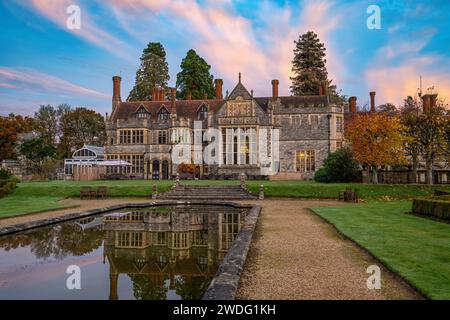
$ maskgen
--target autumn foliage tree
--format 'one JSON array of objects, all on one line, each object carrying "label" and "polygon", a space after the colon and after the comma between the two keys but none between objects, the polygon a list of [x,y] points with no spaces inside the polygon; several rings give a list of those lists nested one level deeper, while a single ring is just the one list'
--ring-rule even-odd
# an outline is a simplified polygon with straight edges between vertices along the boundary
[{"label": "autumn foliage tree", "polygon": [[28,132],[32,130],[33,122],[33,118],[25,117],[18,115],[11,114],[6,117],[0,117],[0,161],[7,159],[16,159],[17,157],[16,147],[15,146],[17,141],[20,134]]},{"label": "autumn foliage tree", "polygon": [[347,128],[347,137],[351,143],[355,159],[370,170],[373,174],[372,179],[373,183],[378,183],[378,171],[382,166],[403,165],[407,164],[404,147],[409,138],[406,133],[406,129],[398,117],[393,117],[385,114],[375,113],[366,113],[355,116]]}]

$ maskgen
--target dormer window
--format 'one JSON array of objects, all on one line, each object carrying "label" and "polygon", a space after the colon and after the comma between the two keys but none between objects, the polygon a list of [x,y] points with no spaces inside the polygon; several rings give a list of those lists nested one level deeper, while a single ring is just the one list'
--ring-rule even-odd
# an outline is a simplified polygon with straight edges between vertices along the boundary
[{"label": "dormer window", "polygon": [[203,105],[199,108],[198,113],[198,119],[201,120],[206,120],[208,117],[208,108],[204,105]]},{"label": "dormer window", "polygon": [[159,111],[158,114],[158,119],[162,121],[164,121],[169,120],[170,114],[168,110],[163,106]]},{"label": "dormer window", "polygon": [[139,119],[145,119],[149,118],[150,115],[148,111],[142,106],[140,106],[140,107],[136,113],[136,118]]}]

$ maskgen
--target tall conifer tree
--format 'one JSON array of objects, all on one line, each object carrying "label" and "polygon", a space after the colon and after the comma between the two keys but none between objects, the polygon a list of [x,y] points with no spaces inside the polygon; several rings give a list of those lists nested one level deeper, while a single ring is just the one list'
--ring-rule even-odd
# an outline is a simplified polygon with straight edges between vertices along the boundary
[{"label": "tall conifer tree", "polygon": [[179,98],[185,99],[190,91],[193,99],[203,99],[206,94],[208,98],[214,98],[214,90],[213,77],[210,73],[210,65],[192,49],[187,52],[186,56],[181,63],[181,70],[177,75],[177,82],[176,84],[179,91]]},{"label": "tall conifer tree", "polygon": [[292,82],[291,89],[292,94],[299,96],[317,95],[322,82],[328,83],[329,91],[329,95],[336,95],[336,86],[331,84],[332,81],[328,79],[328,74],[326,66],[326,49],[324,45],[313,31],[309,31],[299,37],[298,41],[294,41],[295,45],[292,71],[294,76],[290,78]]},{"label": "tall conifer tree", "polygon": [[147,47],[143,51],[143,53],[140,59],[141,61],[140,67],[136,73],[136,77],[135,84],[132,90],[131,90],[127,99],[129,101],[144,101],[151,100],[153,88],[158,87],[166,88],[170,77],[169,75],[168,64],[166,60],[166,53],[161,43],[150,42]]}]

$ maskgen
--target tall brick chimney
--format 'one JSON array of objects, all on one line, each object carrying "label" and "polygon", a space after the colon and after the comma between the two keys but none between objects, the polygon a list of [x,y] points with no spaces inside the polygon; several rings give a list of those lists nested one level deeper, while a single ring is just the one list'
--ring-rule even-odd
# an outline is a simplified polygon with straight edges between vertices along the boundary
[{"label": "tall brick chimney", "polygon": [[432,105],[432,95],[428,94],[424,94],[422,98],[423,102],[423,112],[425,113],[429,111],[431,109]]},{"label": "tall brick chimney", "polygon": [[277,79],[273,79],[271,83],[272,83],[272,96],[274,99],[278,98],[279,94],[279,80]]},{"label": "tall brick chimney", "polygon": [[376,92],[370,92],[370,112],[376,112],[375,102],[375,98]]},{"label": "tall brick chimney", "polygon": [[176,115],[176,90],[177,92],[176,88],[172,88],[170,89],[171,93],[171,113],[172,115]]},{"label": "tall brick chimney", "polygon": [[190,91],[187,92],[186,100],[192,100],[192,92]]},{"label": "tall brick chimney", "polygon": [[115,109],[121,102],[121,77],[119,76],[114,76],[113,78],[112,76],[113,84],[112,108],[113,113]]},{"label": "tall brick chimney", "polygon": [[321,84],[321,87],[322,95],[327,96],[328,96],[328,92],[329,90],[328,86],[329,86],[327,81],[323,81]]},{"label": "tall brick chimney", "polygon": [[353,96],[349,98],[349,112],[351,113],[355,113],[357,112],[356,108],[357,102],[357,97],[355,96]]},{"label": "tall brick chimney", "polygon": [[438,94],[432,94],[430,100],[430,104],[431,108],[436,108],[437,106],[437,98]]},{"label": "tall brick chimney", "polygon": [[215,98],[219,100],[223,99],[223,95],[222,91],[223,81],[222,79],[215,79]]}]

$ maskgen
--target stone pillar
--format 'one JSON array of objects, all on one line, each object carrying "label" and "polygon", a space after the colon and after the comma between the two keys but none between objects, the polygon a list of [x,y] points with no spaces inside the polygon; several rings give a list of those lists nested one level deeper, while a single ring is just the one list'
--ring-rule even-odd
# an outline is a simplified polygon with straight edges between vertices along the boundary
[{"label": "stone pillar", "polygon": [[156,199],[158,194],[157,187],[158,186],[154,185],[152,187],[152,199]]},{"label": "stone pillar", "polygon": [[241,188],[246,189],[246,178],[245,173],[241,173],[240,176],[240,182]]},{"label": "stone pillar", "polygon": [[159,163],[159,180],[162,180],[162,160],[160,160]]},{"label": "stone pillar", "polygon": [[375,111],[376,113],[375,98],[376,92],[370,92],[370,112],[374,113]]},{"label": "stone pillar", "polygon": [[259,192],[259,200],[264,200],[264,186],[262,185],[260,185]]}]

